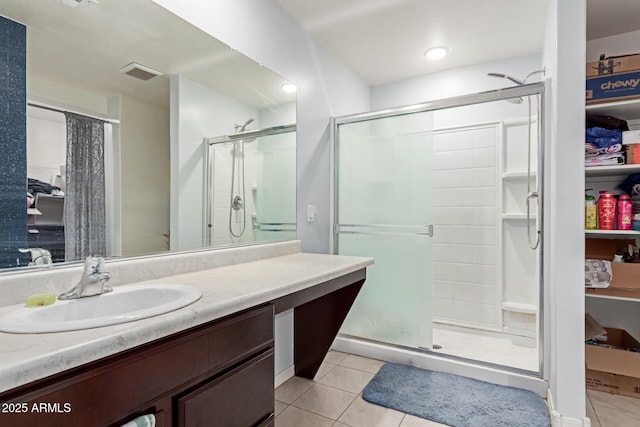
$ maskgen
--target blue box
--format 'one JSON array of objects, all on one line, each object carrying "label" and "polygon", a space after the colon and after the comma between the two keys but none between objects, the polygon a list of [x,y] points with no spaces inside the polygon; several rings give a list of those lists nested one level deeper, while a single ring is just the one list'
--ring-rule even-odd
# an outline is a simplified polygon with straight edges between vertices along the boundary
[{"label": "blue box", "polygon": [[586,103],[588,104],[596,102],[613,101],[636,98],[640,97],[640,71],[634,72],[606,75],[588,78],[586,81]]}]

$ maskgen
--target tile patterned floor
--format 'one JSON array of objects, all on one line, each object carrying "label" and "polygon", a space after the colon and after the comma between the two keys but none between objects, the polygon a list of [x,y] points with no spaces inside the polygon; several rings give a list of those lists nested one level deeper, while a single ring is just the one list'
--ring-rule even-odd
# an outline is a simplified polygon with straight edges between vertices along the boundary
[{"label": "tile patterned floor", "polygon": [[[384,362],[330,350],[314,381],[297,377],[293,377],[276,389],[275,394],[276,427],[433,427],[444,425],[416,417],[397,411],[368,403],[362,399],[361,392]],[[640,425],[640,400],[588,390],[587,395],[587,415],[591,418],[592,427],[626,427]]]}]

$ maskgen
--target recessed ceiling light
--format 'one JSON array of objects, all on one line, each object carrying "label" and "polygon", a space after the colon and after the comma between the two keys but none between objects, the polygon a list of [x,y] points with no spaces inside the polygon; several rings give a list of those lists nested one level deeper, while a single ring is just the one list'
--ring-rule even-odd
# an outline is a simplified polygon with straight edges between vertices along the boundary
[{"label": "recessed ceiling light", "polygon": [[297,91],[297,87],[293,84],[288,82],[286,82],[281,85],[281,89],[286,93],[294,93]]},{"label": "recessed ceiling light", "polygon": [[444,57],[448,54],[448,48],[444,46],[437,46],[435,47],[429,48],[425,53],[426,58],[432,60],[436,60],[440,59]]}]

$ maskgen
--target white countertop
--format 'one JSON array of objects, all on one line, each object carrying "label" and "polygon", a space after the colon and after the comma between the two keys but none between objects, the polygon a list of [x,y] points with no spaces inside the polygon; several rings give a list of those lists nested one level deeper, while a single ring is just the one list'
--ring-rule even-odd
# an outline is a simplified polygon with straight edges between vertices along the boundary
[{"label": "white countertop", "polygon": [[[189,285],[201,289],[203,293],[202,298],[193,304],[178,310],[154,317],[112,326],[76,331],[42,334],[18,334],[0,333],[0,391],[5,391],[27,383],[152,341],[166,336],[290,294],[361,269],[373,264],[373,258],[299,253],[165,277],[140,283],[165,283]],[[22,305],[0,307],[1,315]]]}]

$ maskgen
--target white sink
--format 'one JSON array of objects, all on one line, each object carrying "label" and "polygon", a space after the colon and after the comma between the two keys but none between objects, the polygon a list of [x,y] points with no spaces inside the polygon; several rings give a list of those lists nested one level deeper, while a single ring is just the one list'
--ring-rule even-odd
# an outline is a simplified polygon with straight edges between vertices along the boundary
[{"label": "white sink", "polygon": [[197,301],[203,294],[200,290],[185,285],[157,284],[114,287],[112,292],[100,295],[65,301],[57,300],[54,304],[42,307],[23,307],[8,313],[0,318],[0,331],[15,333],[42,333],[78,330],[105,326],[129,322],[169,312],[184,307]]}]

